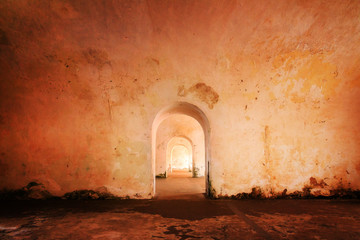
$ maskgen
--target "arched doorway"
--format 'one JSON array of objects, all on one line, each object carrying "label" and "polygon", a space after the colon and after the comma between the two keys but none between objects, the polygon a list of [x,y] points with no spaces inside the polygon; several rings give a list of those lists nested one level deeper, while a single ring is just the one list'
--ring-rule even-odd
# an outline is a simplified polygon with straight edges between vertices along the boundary
[{"label": "arched doorway", "polygon": [[[183,148],[187,149],[188,163],[188,170],[193,173],[194,159],[194,149],[193,144],[191,140],[185,136],[175,136],[170,139],[167,144],[166,149],[166,154],[165,152],[166,157],[166,161],[167,171],[170,171],[171,174],[173,168],[174,168],[173,164],[174,152],[174,148],[180,149],[178,148],[182,146]],[[175,156],[176,158],[176,153]]]},{"label": "arched doorway", "polygon": [[209,183],[210,175],[209,171],[210,153],[210,148],[209,144],[210,136],[210,130],[209,123],[207,118],[201,109],[194,105],[189,103],[183,102],[178,102],[166,107],[159,111],[155,118],[153,122],[152,129],[152,158],[151,165],[152,163],[153,181],[153,194],[155,197],[156,191],[156,155],[157,148],[156,150],[157,135],[158,129],[161,123],[166,119],[175,114],[179,114],[188,116],[192,118],[197,121],[201,128],[204,138],[204,156],[205,188],[205,192],[208,197],[211,193],[209,190]]}]

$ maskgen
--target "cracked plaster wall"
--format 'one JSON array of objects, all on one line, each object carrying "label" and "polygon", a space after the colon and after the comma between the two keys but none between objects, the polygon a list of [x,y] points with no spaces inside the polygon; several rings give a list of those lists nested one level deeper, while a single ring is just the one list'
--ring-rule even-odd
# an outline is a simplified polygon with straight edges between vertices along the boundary
[{"label": "cracked plaster wall", "polygon": [[289,192],[299,190],[309,183],[325,191],[340,186],[353,189],[360,188],[360,7],[360,1],[150,1],[55,1],[3,0],[0,7],[0,188],[17,189],[32,181],[41,182],[53,194],[58,195],[78,189],[93,189],[104,186],[117,195],[138,198],[148,198],[152,196],[153,175],[151,165],[151,126],[157,112],[170,103],[181,101],[192,103],[203,110],[210,122],[210,182],[217,196],[248,192],[255,186],[259,186],[268,195],[286,188]]}]

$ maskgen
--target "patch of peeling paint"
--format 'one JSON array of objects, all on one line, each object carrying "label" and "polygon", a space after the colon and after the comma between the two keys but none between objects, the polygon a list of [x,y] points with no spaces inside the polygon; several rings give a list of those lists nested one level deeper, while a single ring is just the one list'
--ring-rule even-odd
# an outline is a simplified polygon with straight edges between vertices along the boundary
[{"label": "patch of peeling paint", "polygon": [[336,89],[340,82],[338,78],[338,70],[336,65],[326,60],[331,54],[331,52],[327,52],[319,51],[317,52],[296,50],[294,51],[276,56],[273,62],[274,71],[278,74],[273,79],[276,84],[280,84],[283,86],[285,94],[295,103],[300,103],[305,101],[307,94],[314,90],[312,89],[317,87],[320,91],[323,99],[327,100],[335,93]]},{"label": "patch of peeling paint", "polygon": [[196,97],[203,102],[207,104],[210,109],[213,109],[214,105],[219,101],[219,96],[217,92],[210,86],[209,86],[204,83],[197,83],[187,89],[186,90],[184,86],[179,86],[178,91],[178,96],[182,97],[186,97],[188,94],[192,94]]}]

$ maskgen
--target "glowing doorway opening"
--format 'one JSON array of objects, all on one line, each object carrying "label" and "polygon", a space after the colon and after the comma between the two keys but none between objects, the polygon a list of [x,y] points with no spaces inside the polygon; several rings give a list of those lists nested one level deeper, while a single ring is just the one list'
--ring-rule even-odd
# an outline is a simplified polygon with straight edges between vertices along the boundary
[{"label": "glowing doorway opening", "polygon": [[[184,115],[190,117],[196,121],[200,125],[204,143],[202,147],[199,147],[199,149],[203,149],[203,153],[204,157],[203,160],[203,164],[205,187],[205,192],[207,196],[210,196],[211,192],[209,189],[210,175],[209,167],[210,165],[210,145],[209,147],[210,132],[209,123],[207,118],[203,112],[196,106],[189,103],[182,102],[178,102],[174,104],[164,108],[158,112],[153,122],[152,129],[152,158],[151,165],[152,163],[153,187],[153,196],[155,196],[156,190],[156,180],[155,178],[157,170],[156,161],[157,163],[157,149],[158,151],[157,143],[158,141],[157,136],[159,127],[162,122],[168,118],[172,116],[177,114]],[[166,176],[168,171],[166,171],[164,175]]]},{"label": "glowing doorway opening", "polygon": [[175,145],[171,150],[170,163],[171,173],[173,169],[178,170],[188,170],[190,173],[192,170],[192,162],[191,155],[189,151],[185,146],[181,145]]}]

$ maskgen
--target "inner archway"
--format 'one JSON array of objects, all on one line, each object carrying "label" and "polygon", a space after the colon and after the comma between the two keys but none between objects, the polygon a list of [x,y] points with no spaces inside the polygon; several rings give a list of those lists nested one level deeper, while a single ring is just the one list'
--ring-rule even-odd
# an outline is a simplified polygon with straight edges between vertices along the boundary
[{"label": "inner archway", "polygon": [[[154,181],[153,184],[153,195],[156,196],[156,181],[155,176],[162,177],[168,177],[171,170],[171,164],[166,160],[167,158],[159,154],[163,149],[167,147],[167,154],[175,146],[167,146],[172,144],[176,145],[176,139],[186,139],[189,128],[186,124],[185,117],[192,120],[194,122],[199,126],[199,131],[197,131],[195,135],[191,135],[193,139],[189,139],[192,147],[187,149],[192,152],[192,165],[190,170],[193,174],[196,171],[195,177],[202,177],[196,181],[201,181],[204,183],[203,192],[209,197],[209,164],[210,158],[209,141],[210,129],[208,120],[203,112],[196,106],[188,103],[178,102],[170,106],[163,108],[156,116],[153,123],[152,130],[152,168]],[[171,128],[168,123],[172,117],[174,119],[179,119],[179,124],[183,123],[180,129],[176,128],[172,132],[162,133],[166,130]],[[199,160],[203,164],[199,164],[194,161],[196,154],[203,157],[197,157],[198,162]],[[202,136],[202,141],[197,140],[195,136]],[[170,138],[168,140],[164,140],[164,135]],[[193,143],[195,138],[196,144]],[[198,166],[195,170],[194,166]],[[176,120],[172,121],[176,123]]]},{"label": "inner archway", "polygon": [[175,145],[171,150],[170,160],[171,168],[171,173],[172,171],[173,170],[185,170],[192,171],[192,161],[190,153],[188,149],[183,145]]}]

